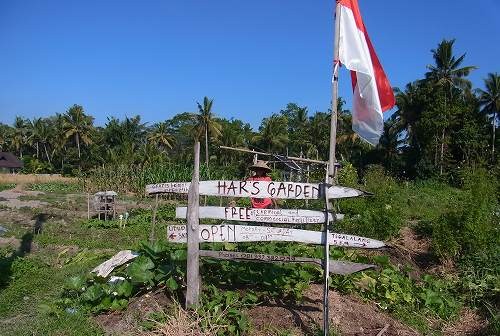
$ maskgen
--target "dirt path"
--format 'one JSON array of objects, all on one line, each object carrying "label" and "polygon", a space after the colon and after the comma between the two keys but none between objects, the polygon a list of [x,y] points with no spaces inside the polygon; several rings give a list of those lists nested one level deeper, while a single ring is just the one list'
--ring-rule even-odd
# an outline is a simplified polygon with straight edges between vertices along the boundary
[{"label": "dirt path", "polygon": [[20,200],[19,197],[22,196],[36,196],[45,193],[38,191],[29,191],[23,190],[23,187],[18,185],[16,188],[8,190],[0,191],[0,205],[4,205],[10,208],[14,208],[18,209],[24,207],[37,208],[48,205],[46,204],[48,203],[37,200]]}]

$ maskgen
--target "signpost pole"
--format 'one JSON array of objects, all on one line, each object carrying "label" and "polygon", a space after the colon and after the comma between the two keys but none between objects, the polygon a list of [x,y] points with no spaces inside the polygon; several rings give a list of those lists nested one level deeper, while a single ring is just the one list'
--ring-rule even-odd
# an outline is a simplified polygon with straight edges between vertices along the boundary
[{"label": "signpost pole", "polygon": [[194,169],[188,195],[187,224],[187,255],[187,281],[186,304],[186,308],[197,308],[199,301],[200,288],[199,265],[199,182],[200,160],[200,145],[199,141],[196,141],[194,147]]},{"label": "signpost pole", "polygon": [[[333,185],[335,183],[336,165],[336,137],[337,133],[338,83],[339,54],[340,24],[340,5],[336,0],[335,11],[335,28],[334,32],[333,67],[332,93],[331,108],[331,120],[329,161],[327,167],[327,174],[325,182]],[[329,248],[328,239],[325,239],[325,276],[324,299],[324,336],[329,336],[329,303],[328,299],[329,287],[329,272],[327,272],[329,253]],[[331,209],[331,205],[325,192],[326,212],[329,213]],[[326,216],[325,225],[325,236],[328,237],[328,233],[329,223],[328,216]],[[334,222],[336,216],[334,212],[333,217]]]}]

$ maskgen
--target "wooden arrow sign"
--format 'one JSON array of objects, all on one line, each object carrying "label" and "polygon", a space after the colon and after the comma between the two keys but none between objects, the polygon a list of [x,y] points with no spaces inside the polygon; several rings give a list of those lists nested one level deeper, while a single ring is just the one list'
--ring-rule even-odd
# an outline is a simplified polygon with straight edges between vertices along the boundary
[{"label": "wooden arrow sign", "polygon": [[[325,223],[325,213],[320,211],[293,209],[262,209],[239,207],[216,207],[208,206],[199,208],[199,214],[200,218],[230,220],[246,222],[274,223],[289,224],[320,224]],[[186,219],[187,207],[176,207],[176,218]],[[344,216],[343,214],[336,214],[336,220],[342,220]],[[334,220],[332,214],[328,214],[330,221]]]},{"label": "wooden arrow sign", "polygon": [[[321,259],[309,258],[304,257],[286,256],[260,254],[240,252],[226,251],[218,251],[200,250],[200,256],[226,260],[247,261],[261,262],[278,263],[308,263],[322,266],[323,263]],[[375,267],[375,265],[363,264],[345,261],[329,260],[329,269],[330,273],[342,275],[350,274],[367,269]]]},{"label": "wooden arrow sign", "polygon": [[[274,227],[235,225],[223,225],[199,225],[200,242],[246,242],[275,241],[298,242],[312,244],[324,244],[324,232],[295,229]],[[384,247],[385,243],[373,239],[356,236],[336,233],[329,233],[329,244],[339,246],[345,247],[366,248],[370,249]],[[175,243],[185,243],[187,235],[186,225],[169,225],[167,229],[167,236],[169,241]]]},{"label": "wooden arrow sign", "polygon": [[146,194],[151,195],[151,194],[162,193],[176,193],[187,194],[189,190],[190,182],[170,182],[168,183],[163,183],[146,185]]},{"label": "wooden arrow sign", "polygon": [[[220,180],[218,181],[201,181],[199,188],[200,195],[239,197],[266,198],[285,199],[319,199],[324,197],[324,185],[309,183],[278,182],[268,181],[228,181]],[[189,188],[189,182],[174,183],[166,183],[146,185],[146,194],[165,193],[187,193]],[[329,199],[347,198],[367,195],[368,193],[358,190],[346,187],[326,185],[326,191]]]}]

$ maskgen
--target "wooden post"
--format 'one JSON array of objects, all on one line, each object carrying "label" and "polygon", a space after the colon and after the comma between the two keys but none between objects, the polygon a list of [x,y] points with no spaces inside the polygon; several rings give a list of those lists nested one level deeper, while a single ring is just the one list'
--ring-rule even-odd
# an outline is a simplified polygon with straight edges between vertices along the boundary
[{"label": "wooden post", "polygon": [[159,199],[159,194],[156,194],[155,197],[155,204],[152,217],[152,223],[151,230],[149,238],[149,241],[152,243],[155,238],[155,233],[156,217]]},{"label": "wooden post", "polygon": [[189,189],[188,198],[187,221],[187,255],[187,282],[186,305],[187,308],[196,308],[199,303],[200,286],[199,269],[199,186],[200,151],[200,144],[197,140],[194,147],[194,169],[191,183]]},{"label": "wooden post", "polygon": [[89,221],[90,217],[90,194],[91,193],[87,192],[87,218]]},{"label": "wooden post", "polygon": [[[340,14],[341,14],[339,2],[336,2],[335,13],[335,20],[334,43],[333,56],[334,66],[333,71],[332,94],[331,108],[332,112],[331,117],[330,143],[329,154],[329,162],[327,166],[327,175],[325,181],[326,183],[335,184],[336,165],[336,152],[337,118],[337,110],[338,106],[337,102],[338,98],[338,69],[340,65],[339,58],[340,21]],[[325,239],[325,264],[324,305],[324,314],[323,318],[324,326],[323,336],[329,336],[329,271],[326,270],[329,266],[328,260],[329,256],[329,248],[328,239]],[[326,208],[326,212],[329,213],[332,207],[327,196],[325,196]],[[329,219],[326,215],[325,228],[325,233],[328,237],[329,223]],[[334,212],[333,217],[334,222],[336,215]]]}]

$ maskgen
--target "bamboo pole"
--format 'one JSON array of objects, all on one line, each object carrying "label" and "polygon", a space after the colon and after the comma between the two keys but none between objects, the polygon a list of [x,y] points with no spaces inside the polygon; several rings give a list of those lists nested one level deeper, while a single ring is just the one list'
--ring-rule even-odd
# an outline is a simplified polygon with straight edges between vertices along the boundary
[{"label": "bamboo pole", "polygon": [[199,301],[200,288],[199,265],[199,182],[200,154],[200,144],[197,140],[194,147],[194,170],[191,184],[189,189],[188,198],[187,221],[187,237],[188,243],[187,251],[188,255],[187,264],[187,281],[186,304],[186,308],[197,308]]},{"label": "bamboo pole", "polygon": [[[255,155],[272,156],[274,155],[271,153],[256,151],[248,149],[242,148],[236,148],[224,146],[220,146],[219,148],[224,149],[242,152],[250,153]],[[329,162],[318,160],[308,159],[304,158],[289,156],[286,157],[291,160],[298,161],[313,163],[321,164],[325,165]]]},{"label": "bamboo pole", "polygon": [[[335,12],[335,20],[334,43],[333,56],[334,66],[333,70],[332,93],[331,109],[332,113],[331,118],[330,143],[329,162],[327,166],[327,170],[326,183],[335,184],[336,164],[336,146],[337,124],[337,110],[338,106],[337,102],[338,98],[338,69],[340,65],[339,58],[340,21],[340,4],[336,1]],[[328,271],[329,263],[329,244],[328,239],[325,239],[325,259],[326,261],[324,266],[325,270],[324,279],[324,307],[323,312],[324,332],[324,336],[329,336],[329,269]],[[325,196],[326,208],[326,213],[328,214],[332,209],[332,207],[327,196]],[[326,214],[325,233],[326,237],[328,237],[329,225],[328,215]],[[333,213],[333,226],[335,223],[336,214]],[[332,211],[335,211],[335,205]]]}]

